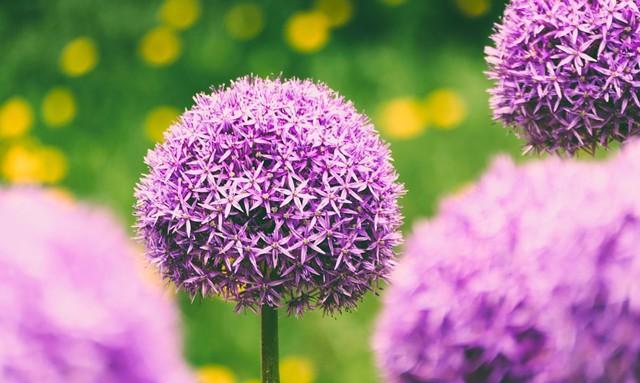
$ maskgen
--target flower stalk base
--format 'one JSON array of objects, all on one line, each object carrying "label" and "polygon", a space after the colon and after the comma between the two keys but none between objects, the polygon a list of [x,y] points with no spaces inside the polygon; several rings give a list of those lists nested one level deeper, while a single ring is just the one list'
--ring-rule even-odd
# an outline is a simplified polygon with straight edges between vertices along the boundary
[{"label": "flower stalk base", "polygon": [[262,338],[261,351],[262,359],[261,363],[262,375],[262,383],[280,383],[279,372],[279,361],[278,338],[278,321],[277,310],[267,305],[262,305],[261,316],[261,334]]}]

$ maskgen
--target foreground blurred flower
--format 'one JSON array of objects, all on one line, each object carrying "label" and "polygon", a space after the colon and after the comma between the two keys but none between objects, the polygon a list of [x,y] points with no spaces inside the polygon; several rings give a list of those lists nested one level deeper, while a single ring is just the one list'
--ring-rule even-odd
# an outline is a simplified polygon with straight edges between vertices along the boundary
[{"label": "foreground blurred flower", "polygon": [[299,315],[310,309],[321,308],[330,313],[352,309],[367,291],[374,289],[386,276],[393,263],[393,250],[400,238],[398,231],[401,221],[397,200],[404,189],[397,182],[387,146],[381,141],[366,116],[359,114],[351,104],[325,86],[306,80],[274,80],[246,77],[208,95],[200,94],[195,97],[196,106],[183,114],[180,121],[171,127],[162,143],[146,156],[150,172],[142,178],[136,189],[137,230],[146,243],[148,256],[164,275],[192,295],[221,295],[236,302],[238,309],[262,309],[264,316],[277,320],[274,309],[286,305],[290,314]]},{"label": "foreground blurred flower", "polygon": [[465,191],[463,195],[445,201],[438,217],[417,227],[407,244],[406,256],[393,277],[394,285],[385,298],[385,306],[374,341],[380,367],[390,382],[402,383],[435,382],[632,382],[640,369],[640,252],[640,200],[636,197],[640,184],[640,146],[639,142],[617,158],[605,163],[562,162],[556,158],[518,168],[507,158],[499,159],[477,185]]},{"label": "foreground blurred flower", "polygon": [[527,149],[574,153],[581,148],[592,152],[599,145],[607,146],[611,141],[623,141],[639,132],[640,100],[637,95],[640,84],[640,68],[637,64],[637,57],[640,51],[640,14],[638,0],[596,0],[592,1],[574,0],[512,0],[506,10],[501,24],[497,25],[493,39],[496,47],[487,47],[487,60],[490,66],[489,77],[497,82],[491,92],[491,104],[495,118],[516,129],[529,145]]},{"label": "foreground blurred flower", "polygon": [[140,278],[132,252],[132,246],[127,240],[124,232],[105,214],[42,191],[27,189],[4,190],[0,191],[0,269],[0,340],[0,382],[29,382],[74,383],[96,382],[115,383],[164,382],[171,383],[192,381],[180,356],[180,343],[176,337],[175,312],[159,290]]}]

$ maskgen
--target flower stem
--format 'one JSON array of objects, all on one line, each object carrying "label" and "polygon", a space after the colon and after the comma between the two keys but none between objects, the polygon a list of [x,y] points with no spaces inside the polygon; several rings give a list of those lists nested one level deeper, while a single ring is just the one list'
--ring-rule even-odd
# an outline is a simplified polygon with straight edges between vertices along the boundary
[{"label": "flower stem", "polygon": [[262,383],[280,383],[279,373],[278,328],[278,317],[277,310],[267,305],[262,305],[261,322],[262,346]]}]

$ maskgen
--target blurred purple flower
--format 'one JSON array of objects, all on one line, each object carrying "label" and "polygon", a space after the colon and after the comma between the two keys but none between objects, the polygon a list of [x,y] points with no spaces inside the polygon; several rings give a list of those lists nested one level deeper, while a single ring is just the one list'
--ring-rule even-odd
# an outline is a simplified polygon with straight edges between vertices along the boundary
[{"label": "blurred purple flower", "polygon": [[124,232],[104,213],[57,198],[46,192],[28,189],[0,189],[0,326],[0,381],[8,383],[87,383],[169,383],[194,382],[180,355],[181,346],[177,334],[176,311],[157,286],[142,278],[140,264],[136,264],[133,249]]},{"label": "blurred purple flower", "polygon": [[329,312],[353,308],[365,293],[386,277],[393,263],[393,249],[401,240],[398,231],[401,221],[397,200],[403,191],[391,162],[389,151],[366,116],[358,113],[352,104],[325,86],[308,80],[287,80],[244,77],[208,95],[200,94],[195,97],[195,106],[186,112],[165,136],[165,140],[146,156],[150,172],[142,178],[136,189],[136,211],[139,234],[146,242],[148,256],[164,275],[193,296],[219,294],[237,303],[237,309],[256,309],[263,305],[278,307],[286,304],[290,314],[300,315],[307,310],[320,307]]},{"label": "blurred purple flower", "polygon": [[406,255],[392,277],[393,284],[385,297],[383,310],[373,342],[379,366],[390,383],[458,382],[635,382],[640,376],[640,222],[640,143],[634,143],[623,153],[605,163],[585,163],[552,159],[519,167],[506,158],[499,158],[480,182],[461,195],[445,201],[437,218],[417,226],[407,242]]},{"label": "blurred purple flower", "polygon": [[490,66],[489,77],[497,83],[490,92],[494,118],[516,128],[518,133],[528,142],[528,150],[575,153],[579,148],[593,152],[598,145],[606,146],[613,141],[623,141],[640,132],[640,100],[638,96],[640,89],[640,17],[640,0],[512,0],[506,8],[502,22],[496,26],[496,31],[492,38],[496,47],[486,47],[487,60]]}]

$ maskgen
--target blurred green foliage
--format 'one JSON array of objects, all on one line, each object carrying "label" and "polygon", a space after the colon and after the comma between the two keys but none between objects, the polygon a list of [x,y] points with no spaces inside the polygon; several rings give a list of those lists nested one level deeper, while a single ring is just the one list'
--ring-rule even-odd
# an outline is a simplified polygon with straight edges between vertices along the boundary
[{"label": "blurred green foliage", "polygon": [[[158,14],[163,1],[95,0],[1,0],[0,5],[0,104],[18,95],[28,101],[34,110],[34,124],[27,136],[63,151],[68,161],[68,173],[59,185],[79,196],[111,207],[130,225],[133,188],[140,174],[146,170],[142,158],[153,143],[144,132],[145,117],[155,108],[164,104],[181,110],[190,106],[193,95],[246,74],[309,77],[320,80],[350,99],[375,121],[380,105],[397,98],[407,97],[423,100],[430,92],[441,88],[454,89],[464,102],[467,116],[453,129],[439,129],[429,126],[414,138],[389,140],[401,178],[409,192],[402,201],[407,233],[414,220],[434,214],[438,199],[475,178],[495,152],[519,153],[519,143],[509,132],[491,121],[486,91],[490,85],[484,76],[483,48],[504,5],[503,1],[493,0],[488,11],[472,17],[460,5],[473,0],[407,0],[394,7],[375,0],[351,1],[352,15],[345,25],[330,30],[327,42],[312,53],[300,53],[287,44],[285,28],[291,15],[313,9],[313,1],[254,1],[262,13],[263,29],[239,40],[229,34],[225,14],[239,2],[227,0],[199,0],[199,16],[192,26],[175,31],[181,45],[176,60],[165,66],[150,65],[139,53],[139,42],[148,31],[162,24]],[[333,319],[314,312],[301,319],[281,318],[281,355],[304,355],[316,365],[318,383],[343,382],[368,383],[378,381],[369,345],[379,298],[370,295],[357,311]],[[235,315],[232,305],[216,300],[192,302],[182,295],[179,300],[184,316],[186,358],[195,366],[221,364],[230,367],[241,380],[259,377],[259,319],[251,313]],[[82,76],[70,77],[59,69],[60,54],[69,41],[84,35],[95,41],[98,53],[97,66]],[[66,126],[51,129],[42,119],[41,104],[48,91],[62,85],[75,94],[76,116]],[[16,139],[0,139],[0,154],[7,152]]]}]

